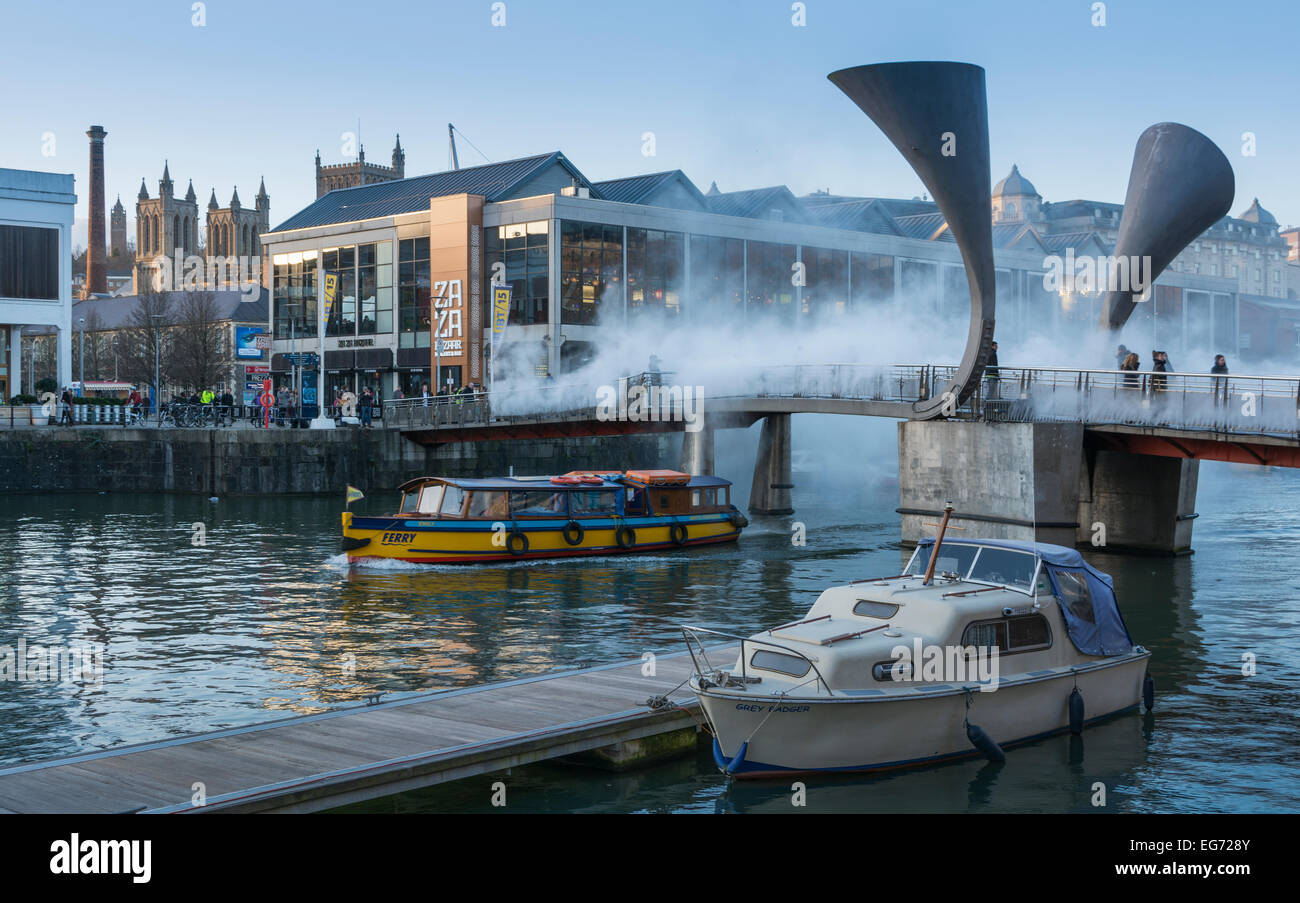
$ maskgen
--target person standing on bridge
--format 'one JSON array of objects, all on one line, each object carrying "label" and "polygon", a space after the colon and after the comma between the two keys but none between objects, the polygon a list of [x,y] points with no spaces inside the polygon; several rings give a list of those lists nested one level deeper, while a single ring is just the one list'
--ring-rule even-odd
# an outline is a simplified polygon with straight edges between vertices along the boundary
[{"label": "person standing on bridge", "polygon": [[1126,369],[1124,365],[1130,353],[1126,346],[1123,344],[1119,344],[1116,354],[1117,369],[1123,370]]},{"label": "person standing on bridge", "polygon": [[1126,356],[1121,364],[1120,369],[1127,373],[1123,378],[1124,388],[1137,389],[1139,377],[1136,374],[1140,367],[1140,359],[1136,353],[1130,352]]},{"label": "person standing on bridge", "polygon": [[1222,394],[1226,403],[1226,378],[1217,378],[1220,376],[1226,377],[1229,372],[1226,362],[1226,357],[1222,354],[1217,354],[1210,372],[1217,376],[1213,381],[1213,388],[1216,402]]},{"label": "person standing on bridge", "polygon": [[[1170,372],[1168,358],[1164,351],[1153,351],[1153,373],[1161,373]],[[1165,390],[1166,386],[1166,378],[1163,376],[1152,376],[1151,387],[1153,392],[1160,392]]]},{"label": "person standing on bridge", "polygon": [[984,377],[987,386],[986,399],[994,400],[999,398],[1000,373],[998,355],[998,342],[991,342],[989,355],[985,366]]}]

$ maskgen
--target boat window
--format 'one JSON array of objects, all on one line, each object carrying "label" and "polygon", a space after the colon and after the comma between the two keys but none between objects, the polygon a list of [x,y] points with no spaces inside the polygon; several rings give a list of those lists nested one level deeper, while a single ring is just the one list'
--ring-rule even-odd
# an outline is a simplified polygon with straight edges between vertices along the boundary
[{"label": "boat window", "polygon": [[868,600],[858,600],[853,609],[853,613],[862,616],[883,619],[891,618],[899,609],[899,605]]},{"label": "boat window", "polygon": [[1029,648],[1049,646],[1051,642],[1050,631],[1046,619],[1039,613],[1007,619],[1008,647],[1009,651],[1022,651]]},{"label": "boat window", "polygon": [[1026,592],[1030,591],[1037,562],[1033,554],[1006,549],[983,547],[967,579],[981,582],[1019,588]]},{"label": "boat window", "polygon": [[571,511],[576,515],[614,515],[616,511],[615,491],[609,490],[592,490],[588,491],[578,491],[571,493],[570,498]]},{"label": "boat window", "polygon": [[1003,651],[1007,648],[1006,635],[1006,621],[996,621],[971,624],[966,628],[961,641],[963,648],[972,646],[978,649],[996,648]]},{"label": "boat window", "polygon": [[465,500],[468,493],[464,490],[455,486],[446,486],[439,512],[444,516],[461,516]]},{"label": "boat window", "polygon": [[750,666],[757,668],[787,674],[794,677],[801,677],[808,673],[811,666],[808,661],[797,656],[768,650],[757,650],[750,659]]},{"label": "boat window", "polygon": [[632,488],[625,504],[625,514],[630,515],[644,515],[646,512],[646,494],[644,490],[639,488]]},{"label": "boat window", "polygon": [[1059,591],[1062,604],[1078,619],[1091,623],[1095,622],[1092,602],[1090,592],[1083,575],[1059,570],[1053,573]]},{"label": "boat window", "polygon": [[510,493],[510,515],[515,516],[531,516],[552,517],[565,515],[566,509],[565,493],[548,491],[516,491]]},{"label": "boat window", "polygon": [[692,507],[701,507],[702,503],[702,491],[697,489],[692,491],[691,501]]},{"label": "boat window", "polygon": [[973,646],[979,649],[996,647],[1002,655],[1049,647],[1051,643],[1051,633],[1046,619],[1039,613],[1002,619],[971,623],[964,631],[961,641],[963,647]]},{"label": "boat window", "polygon": [[419,500],[418,512],[424,514],[435,514],[440,510],[445,486],[439,484],[424,487]]},{"label": "boat window", "polygon": [[699,508],[712,508],[717,506],[717,490],[712,488],[707,489],[697,489],[692,491],[692,507]]},{"label": "boat window", "polygon": [[399,508],[399,512],[404,514],[417,512],[417,503],[421,490],[419,486],[403,492]]},{"label": "boat window", "polygon": [[468,516],[473,517],[504,518],[509,517],[509,510],[507,500],[508,493],[504,491],[477,491],[471,493]]},{"label": "boat window", "polygon": [[[935,574],[950,573],[966,575],[980,548],[979,546],[945,542],[940,547],[935,570]],[[924,546],[918,546],[904,574],[912,575],[925,575],[933,544]]]}]

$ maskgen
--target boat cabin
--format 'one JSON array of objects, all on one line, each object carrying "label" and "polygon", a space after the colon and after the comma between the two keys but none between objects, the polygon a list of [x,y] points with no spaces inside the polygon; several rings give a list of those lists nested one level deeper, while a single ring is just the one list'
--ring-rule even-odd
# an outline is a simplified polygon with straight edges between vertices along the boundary
[{"label": "boat cabin", "polygon": [[630,471],[623,472],[575,472],[557,477],[546,476],[497,478],[417,478],[402,485],[398,515],[432,519],[507,520],[532,518],[569,519],[600,517],[647,517],[730,512],[730,482],[714,476],[696,476],[670,471]]}]

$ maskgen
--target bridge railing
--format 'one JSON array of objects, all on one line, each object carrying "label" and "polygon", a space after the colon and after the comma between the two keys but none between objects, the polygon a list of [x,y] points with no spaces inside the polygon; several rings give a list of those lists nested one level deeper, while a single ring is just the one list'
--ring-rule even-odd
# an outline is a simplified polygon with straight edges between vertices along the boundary
[{"label": "bridge railing", "polygon": [[1000,368],[995,379],[986,376],[977,397],[970,406],[988,420],[1053,421],[1132,425],[1230,433],[1287,436],[1300,436],[1300,378],[1226,374],[1202,374],[1051,368]]}]

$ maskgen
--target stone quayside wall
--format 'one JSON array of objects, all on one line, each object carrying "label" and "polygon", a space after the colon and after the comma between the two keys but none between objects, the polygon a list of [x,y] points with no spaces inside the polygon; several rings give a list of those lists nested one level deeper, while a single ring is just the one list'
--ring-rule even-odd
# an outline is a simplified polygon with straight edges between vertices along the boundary
[{"label": "stone quayside wall", "polygon": [[563,473],[574,469],[678,467],[681,436],[665,434],[640,436],[487,441],[423,447],[389,430],[306,431],[302,430],[80,429],[51,427],[0,432],[0,491],[156,491],[213,495],[312,494],[340,493],[350,483],[368,492],[392,488],[413,477],[427,475],[478,477],[506,475],[512,465],[518,475]]}]

